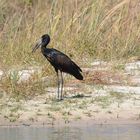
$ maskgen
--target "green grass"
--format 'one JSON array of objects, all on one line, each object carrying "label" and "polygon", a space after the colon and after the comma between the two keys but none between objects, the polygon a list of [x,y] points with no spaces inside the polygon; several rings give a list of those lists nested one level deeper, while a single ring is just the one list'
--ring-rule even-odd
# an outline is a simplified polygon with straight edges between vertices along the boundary
[{"label": "green grass", "polygon": [[103,108],[107,108],[112,102],[110,96],[99,96],[94,99],[94,103],[96,103]]},{"label": "green grass", "polygon": [[123,100],[123,99],[128,97],[128,95],[124,95],[123,93],[111,92],[110,95],[111,97],[116,99],[117,100]]}]

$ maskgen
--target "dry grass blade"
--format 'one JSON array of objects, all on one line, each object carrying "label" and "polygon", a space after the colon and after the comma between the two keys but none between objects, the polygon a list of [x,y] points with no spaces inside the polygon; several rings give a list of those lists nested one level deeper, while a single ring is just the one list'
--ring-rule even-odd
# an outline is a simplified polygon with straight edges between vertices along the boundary
[{"label": "dry grass blade", "polygon": [[109,19],[114,15],[116,11],[120,9],[120,8],[126,4],[127,4],[131,1],[129,0],[123,0],[123,1],[116,5],[110,10],[109,11],[105,16],[103,20],[99,25],[97,29],[97,33],[96,37],[100,31],[106,23],[108,19]]}]

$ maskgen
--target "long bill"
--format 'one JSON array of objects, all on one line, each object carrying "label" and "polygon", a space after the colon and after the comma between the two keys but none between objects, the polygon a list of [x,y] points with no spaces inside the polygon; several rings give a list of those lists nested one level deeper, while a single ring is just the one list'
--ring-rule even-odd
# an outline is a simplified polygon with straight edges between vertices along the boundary
[{"label": "long bill", "polygon": [[40,46],[41,48],[42,41],[43,40],[39,39],[36,44],[34,48],[32,49],[32,53],[36,51]]}]

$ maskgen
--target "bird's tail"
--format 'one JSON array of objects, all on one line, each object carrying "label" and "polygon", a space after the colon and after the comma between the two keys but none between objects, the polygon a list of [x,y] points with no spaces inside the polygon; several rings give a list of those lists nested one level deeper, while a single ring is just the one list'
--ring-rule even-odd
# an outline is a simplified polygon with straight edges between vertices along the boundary
[{"label": "bird's tail", "polygon": [[78,71],[76,72],[75,72],[72,74],[75,78],[79,80],[83,80],[83,78],[82,74]]},{"label": "bird's tail", "polygon": [[82,71],[79,66],[72,61],[73,67],[74,68],[72,68],[70,73],[77,79],[79,80],[83,80],[83,77],[81,73],[79,72],[83,72]]}]

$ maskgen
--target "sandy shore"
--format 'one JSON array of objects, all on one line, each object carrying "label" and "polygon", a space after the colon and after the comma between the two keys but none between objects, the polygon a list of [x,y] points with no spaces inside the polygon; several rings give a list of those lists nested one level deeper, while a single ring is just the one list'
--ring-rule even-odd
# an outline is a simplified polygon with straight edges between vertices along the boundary
[{"label": "sandy shore", "polygon": [[[131,123],[140,123],[140,91],[139,70],[135,68],[132,73],[124,70],[122,74],[119,69],[119,71],[112,72],[112,67],[108,66],[100,66],[102,65],[91,68],[83,68],[85,80],[81,82],[73,79],[69,80],[65,83],[64,94],[64,100],[58,102],[56,99],[57,87],[46,87],[43,94],[39,94],[27,99],[22,98],[17,100],[16,98],[8,96],[7,94],[1,94],[0,101],[0,126],[13,125],[28,125],[26,126],[35,125],[55,125],[64,124],[66,125],[92,123],[98,124],[111,123],[118,123],[122,124]],[[130,65],[126,65],[127,66],[130,70]]]},{"label": "sandy shore", "polygon": [[[0,125],[33,125],[37,124],[46,125],[67,124],[80,123],[92,122],[97,124],[112,123],[140,123],[140,94],[131,94],[117,93],[107,90],[107,87],[97,87],[89,85],[82,85],[85,83],[79,83],[74,87],[78,87],[79,91],[73,87],[67,89],[67,93],[63,101],[57,101],[55,98],[55,88],[47,88],[46,94],[36,96],[33,98],[28,100],[24,100],[16,101],[12,98],[6,102],[5,100],[1,101],[1,105],[3,105],[1,109],[0,120]],[[75,90],[77,91],[75,94]]]}]

